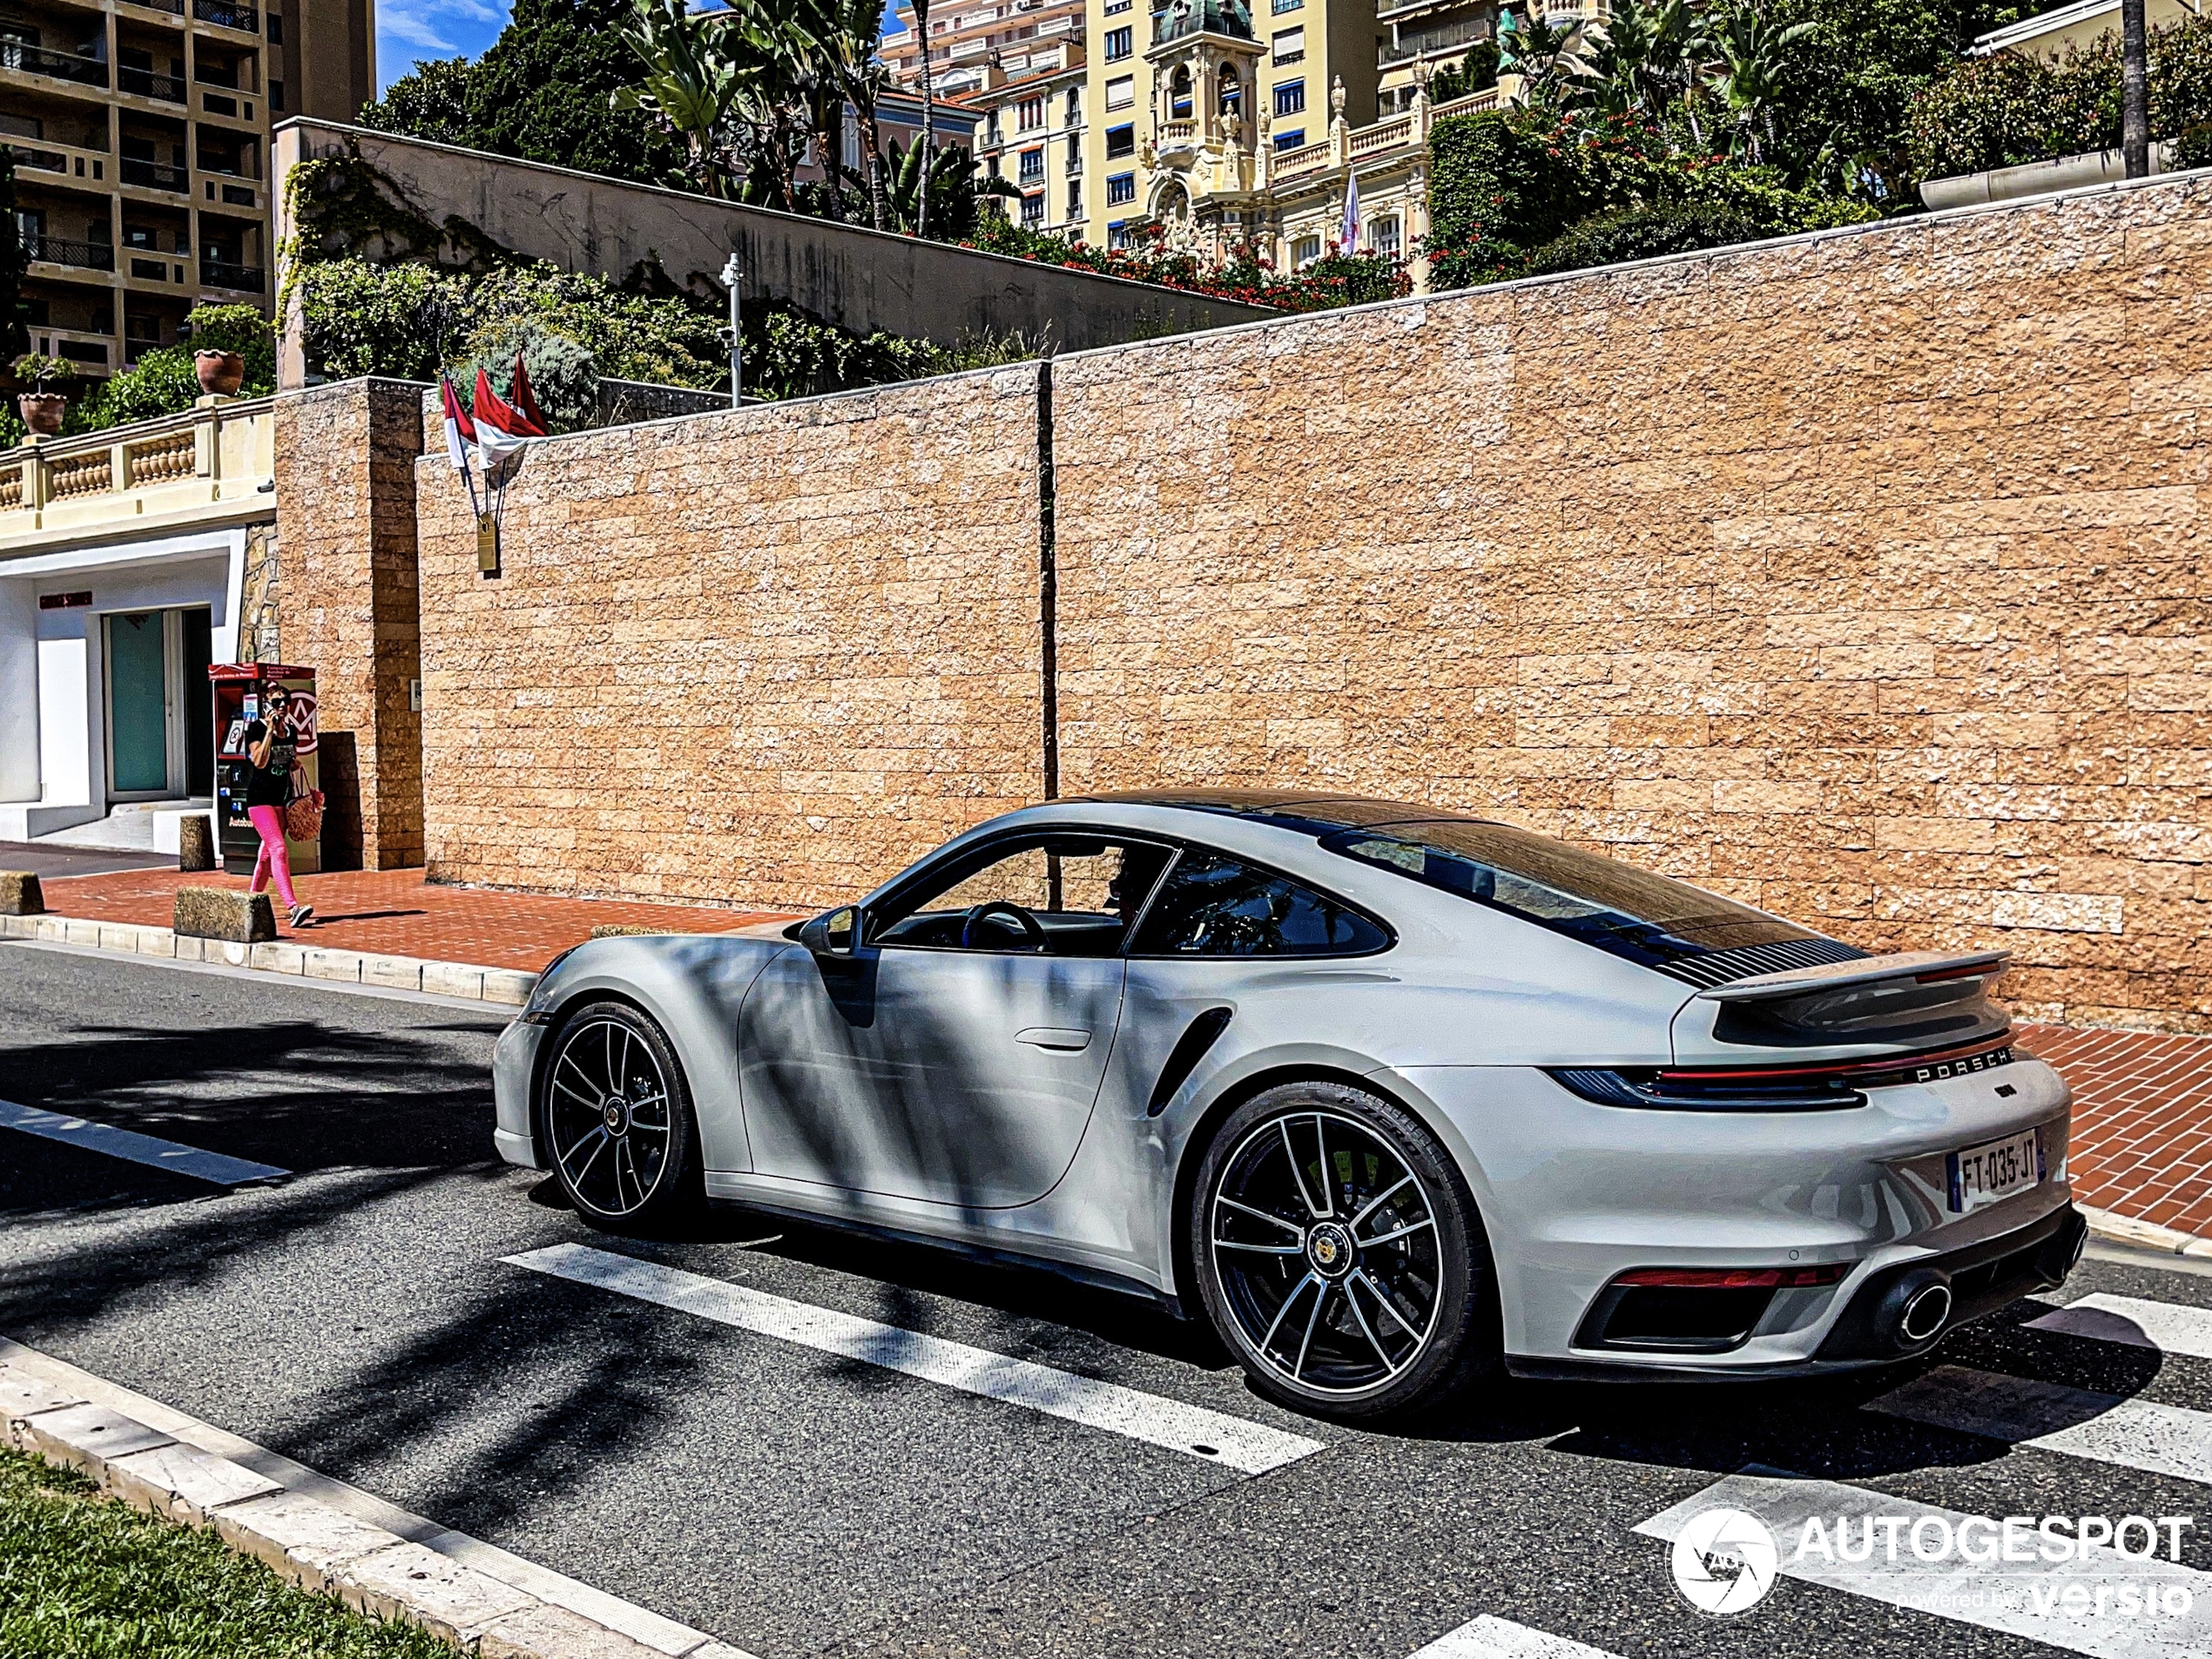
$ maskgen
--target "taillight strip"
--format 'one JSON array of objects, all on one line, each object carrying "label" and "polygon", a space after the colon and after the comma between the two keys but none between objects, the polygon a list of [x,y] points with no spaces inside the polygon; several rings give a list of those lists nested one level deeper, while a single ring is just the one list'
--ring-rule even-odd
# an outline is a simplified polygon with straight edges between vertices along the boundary
[{"label": "taillight strip", "polygon": [[1662,1082],[1721,1082],[1777,1078],[1812,1079],[1832,1078],[1840,1080],[1966,1061],[2011,1048],[2012,1039],[2008,1033],[1993,1038],[1952,1049],[1843,1062],[1807,1062],[1786,1066],[1696,1069],[1661,1068],[1657,1075]]}]

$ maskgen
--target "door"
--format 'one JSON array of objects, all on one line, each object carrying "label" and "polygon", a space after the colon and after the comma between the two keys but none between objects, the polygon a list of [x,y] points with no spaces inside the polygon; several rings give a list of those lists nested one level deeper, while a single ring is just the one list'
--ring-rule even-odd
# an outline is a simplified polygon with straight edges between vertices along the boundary
[{"label": "door", "polygon": [[162,610],[113,614],[105,617],[108,701],[109,795],[122,799],[160,797],[170,792],[170,682],[166,620]]},{"label": "door", "polygon": [[835,1187],[975,1209],[1008,1208],[1042,1197],[1069,1168],[1091,1113],[1119,1020],[1124,971],[1120,952],[1124,926],[1167,861],[1165,850],[1123,840],[1054,833],[1000,842],[926,868],[868,918],[863,941],[850,958],[817,958],[800,947],[784,952],[753,984],[740,1016],[740,1087],[755,1173]]}]

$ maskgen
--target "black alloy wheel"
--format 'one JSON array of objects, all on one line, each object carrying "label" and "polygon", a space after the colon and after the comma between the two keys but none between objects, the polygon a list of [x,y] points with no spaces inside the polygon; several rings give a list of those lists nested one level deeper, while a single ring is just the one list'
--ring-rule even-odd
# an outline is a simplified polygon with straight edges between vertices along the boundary
[{"label": "black alloy wheel", "polygon": [[562,1190],[580,1215],[595,1227],[631,1231],[651,1229],[693,1206],[699,1191],[697,1136],[687,1088],[673,1051],[657,1025],[627,1003],[603,1002],[588,1006],[567,1020],[555,1034],[541,1073],[543,1139]]},{"label": "black alloy wheel", "polygon": [[1206,1151],[1191,1209],[1191,1255],[1212,1323],[1264,1393],[1302,1410],[1353,1419],[1382,1416],[1440,1398],[1461,1386],[1496,1354],[1495,1300],[1487,1244],[1465,1180],[1431,1133],[1403,1109],[1359,1089],[1314,1082],[1271,1089],[1236,1111]]}]

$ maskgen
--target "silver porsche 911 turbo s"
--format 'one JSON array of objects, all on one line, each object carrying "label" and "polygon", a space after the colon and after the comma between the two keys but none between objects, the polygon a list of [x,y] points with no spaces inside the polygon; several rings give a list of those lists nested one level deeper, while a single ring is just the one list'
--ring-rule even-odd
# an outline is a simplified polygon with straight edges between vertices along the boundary
[{"label": "silver porsche 911 turbo s", "polygon": [[1305,1410],[1364,1418],[1435,1399],[1492,1366],[1534,1376],[1771,1378],[1883,1364],[1921,1353],[1953,1325],[2064,1280],[2085,1239],[2066,1177],[2070,1096],[2051,1069],[2011,1046],[2006,1014],[1988,998],[2003,953],[1869,954],[1764,912],[1529,832],[1415,805],[1314,793],[1188,791],[1069,799],[1006,814],[959,837],[859,902],[784,929],[595,940],[557,958],[496,1049],[497,1146],[510,1163],[550,1170],[583,1218],[608,1230],[644,1229],[705,1197],[1042,1264],[1202,1312],[1264,1393]]}]

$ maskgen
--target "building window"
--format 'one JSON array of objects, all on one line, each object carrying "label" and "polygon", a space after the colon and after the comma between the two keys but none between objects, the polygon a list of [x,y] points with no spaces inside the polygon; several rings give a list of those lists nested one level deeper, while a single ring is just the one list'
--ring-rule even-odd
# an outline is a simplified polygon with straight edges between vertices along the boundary
[{"label": "building window", "polygon": [[1271,0],[1271,14],[1280,15],[1303,9],[1304,0]]},{"label": "building window", "polygon": [[1109,0],[1103,10],[1103,15],[1109,16],[1117,15],[1130,10],[1134,0]]},{"label": "building window", "polygon": [[268,41],[273,45],[284,44],[283,21],[282,17],[273,10],[268,12],[266,18]]},{"label": "building window", "polygon": [[1400,221],[1393,218],[1381,220],[1372,227],[1369,237],[1373,251],[1386,257],[1395,259],[1400,252]]},{"label": "building window", "polygon": [[1082,170],[1082,153],[1081,134],[1072,135],[1067,139],[1064,172],[1071,178],[1081,173]]},{"label": "building window", "polygon": [[1171,78],[1170,94],[1170,119],[1186,120],[1193,118],[1193,80],[1187,66],[1178,66]]},{"label": "building window", "polygon": [[1066,217],[1071,221],[1079,220],[1082,215],[1081,179],[1072,178],[1068,181]]},{"label": "building window", "polygon": [[1278,65],[1294,64],[1304,60],[1304,33],[1302,26],[1277,31],[1272,36],[1272,62]]},{"label": "building window", "polygon": [[1045,153],[1042,147],[1022,151],[1020,157],[1018,177],[1021,182],[1027,184],[1041,181],[1045,176]]},{"label": "building window", "polygon": [[1318,260],[1321,254],[1321,239],[1317,234],[1298,238],[1293,244],[1291,250],[1291,261],[1294,268],[1301,268]]},{"label": "building window", "polygon": [[1021,100],[1017,111],[1017,128],[1022,131],[1028,131],[1042,128],[1045,124],[1045,99],[1041,96]]},{"label": "building window", "polygon": [[1130,124],[1107,128],[1105,152],[1109,158],[1130,156],[1135,153],[1134,125]]},{"label": "building window", "polygon": [[268,83],[269,98],[272,108],[279,112],[286,110],[286,84],[280,80],[272,80]]},{"label": "building window", "polygon": [[1043,222],[1045,201],[1042,192],[1023,197],[1021,206],[1021,221],[1024,227],[1035,228]]},{"label": "building window", "polygon": [[1278,118],[1303,112],[1305,107],[1303,80],[1299,78],[1278,84],[1273,91],[1273,113]]},{"label": "building window", "polygon": [[1109,176],[1107,182],[1107,202],[1109,206],[1134,202],[1136,193],[1136,179],[1134,172],[1126,172]]},{"label": "building window", "polygon": [[1108,226],[1108,248],[1114,250],[1124,250],[1130,246],[1126,221],[1110,221]]},{"label": "building window", "polygon": [[1063,124],[1071,126],[1078,125],[1082,118],[1081,88],[1070,85],[1066,94]]},{"label": "building window", "polygon": [[1109,111],[1132,108],[1134,103],[1133,76],[1123,76],[1108,81],[1105,89],[1105,107]]},{"label": "building window", "polygon": [[1305,141],[1305,131],[1301,128],[1275,132],[1272,145],[1278,152],[1291,150],[1303,146]]},{"label": "building window", "polygon": [[1104,60],[1110,62],[1125,59],[1131,56],[1133,50],[1133,26],[1125,26],[1106,31],[1103,39]]}]

